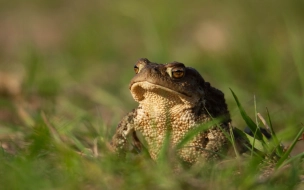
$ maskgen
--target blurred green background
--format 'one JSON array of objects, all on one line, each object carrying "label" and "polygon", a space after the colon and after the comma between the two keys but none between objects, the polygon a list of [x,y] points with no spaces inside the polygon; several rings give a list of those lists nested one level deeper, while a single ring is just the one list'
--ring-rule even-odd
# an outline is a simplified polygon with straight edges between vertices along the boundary
[{"label": "blurred green background", "polygon": [[[277,129],[297,128],[303,120],[304,108],[304,53],[304,1],[298,1],[221,1],[193,1],[186,3],[182,1],[91,1],[33,1],[0,1],[0,59],[2,94],[21,94],[32,115],[39,114],[42,109],[46,113],[58,115],[61,111],[68,115],[75,115],[71,106],[82,114],[97,118],[112,128],[127,111],[136,106],[129,93],[128,84],[134,74],[133,65],[140,57],[147,57],[152,61],[162,63],[178,61],[197,69],[206,80],[224,92],[236,126],[244,126],[236,112],[236,105],[228,88],[234,90],[249,113],[254,117],[254,95],[257,103],[257,111],[265,115],[265,107],[268,108]],[[3,100],[0,115],[2,123],[8,124],[12,121],[18,120]]]},{"label": "blurred green background", "polygon": [[[133,66],[139,58],[145,57],[154,62],[162,63],[178,61],[197,69],[206,81],[223,91],[232,114],[233,124],[240,128],[245,127],[229,89],[233,89],[252,118],[254,117],[256,99],[256,109],[266,118],[266,107],[268,108],[275,128],[281,138],[287,141],[298,132],[304,115],[304,1],[299,0],[287,1],[282,0],[274,1],[233,0],[229,1],[139,1],[127,0],[121,1],[93,0],[89,1],[71,0],[61,1],[57,0],[49,1],[30,0],[26,1],[10,0],[1,0],[0,5],[0,138],[3,143],[13,135],[22,136],[27,130],[23,127],[35,123],[44,114],[60,133],[71,130],[74,135],[92,141],[93,132],[88,135],[87,126],[91,125],[106,139],[110,137],[122,116],[136,106],[128,90],[128,84],[134,74]],[[2,143],[3,148],[12,152],[19,152],[8,144]]]}]

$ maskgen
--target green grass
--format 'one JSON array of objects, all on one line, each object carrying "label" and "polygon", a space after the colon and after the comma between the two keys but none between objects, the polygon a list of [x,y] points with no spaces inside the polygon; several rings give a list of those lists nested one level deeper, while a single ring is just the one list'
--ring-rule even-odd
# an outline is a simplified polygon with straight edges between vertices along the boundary
[{"label": "green grass", "polygon": [[[138,2],[130,0],[120,1],[40,1],[33,0],[24,2],[15,0],[0,2],[0,126],[0,179],[1,189],[192,189],[286,189],[299,189],[304,186],[298,181],[303,173],[302,166],[303,148],[296,138],[302,134],[304,107],[304,80],[303,76],[304,44],[303,34],[304,6],[303,1],[266,1],[260,2],[235,0],[224,2],[194,1],[185,3],[181,1],[156,1]],[[156,164],[145,155],[128,155],[124,161],[117,159],[108,148],[108,144],[117,124],[124,114],[136,106],[128,90],[128,83],[133,75],[133,65],[140,57],[146,57],[152,61],[159,62],[179,61],[197,69],[207,81],[224,92],[232,117],[233,125],[241,130],[247,125],[254,130],[258,127],[264,127],[257,117],[258,112],[264,117],[274,137],[272,141],[265,140],[257,130],[256,139],[248,137],[254,147],[265,154],[252,152],[248,158],[230,159],[219,163],[198,164],[194,167],[176,173],[172,164],[178,161],[165,154],[160,164]],[[276,155],[277,162],[275,176],[265,181],[258,179],[261,163],[266,168],[271,161],[264,161]],[[237,104],[229,89],[233,89],[239,100]],[[285,152],[277,145],[281,142],[287,146]],[[181,145],[194,135],[195,131],[185,138]],[[240,104],[242,113],[238,114]],[[293,156],[288,158],[290,151]]]}]

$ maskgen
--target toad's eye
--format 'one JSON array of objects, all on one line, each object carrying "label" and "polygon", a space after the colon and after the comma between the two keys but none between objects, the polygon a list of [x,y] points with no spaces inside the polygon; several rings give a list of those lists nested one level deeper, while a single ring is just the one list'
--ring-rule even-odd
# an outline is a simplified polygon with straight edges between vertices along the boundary
[{"label": "toad's eye", "polygon": [[185,70],[180,68],[174,68],[170,71],[172,72],[172,77],[175,78],[182,78],[185,74]]},{"label": "toad's eye", "polygon": [[139,68],[136,64],[134,67],[134,70],[136,74],[139,73]]}]

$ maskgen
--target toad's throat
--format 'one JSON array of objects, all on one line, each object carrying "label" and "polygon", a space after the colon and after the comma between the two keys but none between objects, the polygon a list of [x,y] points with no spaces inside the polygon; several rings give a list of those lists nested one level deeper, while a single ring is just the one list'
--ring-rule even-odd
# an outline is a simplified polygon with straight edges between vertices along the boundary
[{"label": "toad's throat", "polygon": [[141,82],[137,82],[132,84],[130,88],[131,93],[135,101],[140,102],[147,100],[154,104],[160,103],[157,101],[166,101],[166,100],[170,102],[179,101],[177,102],[182,101],[186,99],[190,99],[191,97],[190,95],[172,90],[166,87],[155,84],[145,81]]}]

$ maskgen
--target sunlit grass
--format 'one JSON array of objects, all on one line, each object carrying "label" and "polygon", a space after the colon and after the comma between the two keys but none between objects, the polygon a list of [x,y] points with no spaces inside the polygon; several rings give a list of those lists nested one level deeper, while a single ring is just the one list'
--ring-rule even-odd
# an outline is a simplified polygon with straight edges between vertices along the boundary
[{"label": "sunlit grass", "polygon": [[[152,161],[147,154],[136,155],[129,153],[125,159],[118,158],[109,148],[109,142],[106,130],[108,126],[95,122],[96,118],[82,116],[78,121],[55,117],[40,112],[34,120],[34,125],[26,127],[21,135],[11,135],[15,141],[17,149],[14,154],[9,153],[10,148],[2,149],[1,158],[1,176],[0,180],[6,189],[58,188],[81,188],[132,189],[137,188],[150,189],[183,189],[194,188],[221,189],[224,185],[229,189],[242,188],[240,189],[256,188],[291,189],[298,186],[300,182],[300,176],[303,172],[301,167],[303,154],[291,158],[287,157],[304,129],[298,133],[290,147],[281,155],[279,150],[281,150],[280,142],[269,140],[263,138],[255,139],[255,143],[248,138],[254,138],[244,134],[255,149],[248,147],[248,151],[258,151],[250,156],[242,155],[238,157],[228,157],[219,162],[200,162],[191,167],[177,169],[176,165],[179,161],[174,155],[164,152],[157,162]],[[180,143],[177,148],[181,147],[202,130],[219,121],[215,120],[209,124],[204,125],[189,133]],[[253,131],[259,131],[256,125],[252,125],[249,117],[234,94],[244,120],[251,125]],[[3,141],[3,144],[9,145],[13,142]],[[169,147],[164,145],[164,151],[169,151]],[[273,140],[276,135],[272,128]],[[269,170],[270,174],[263,174]],[[270,121],[269,125],[273,128]],[[258,147],[259,142],[262,146]]]}]

